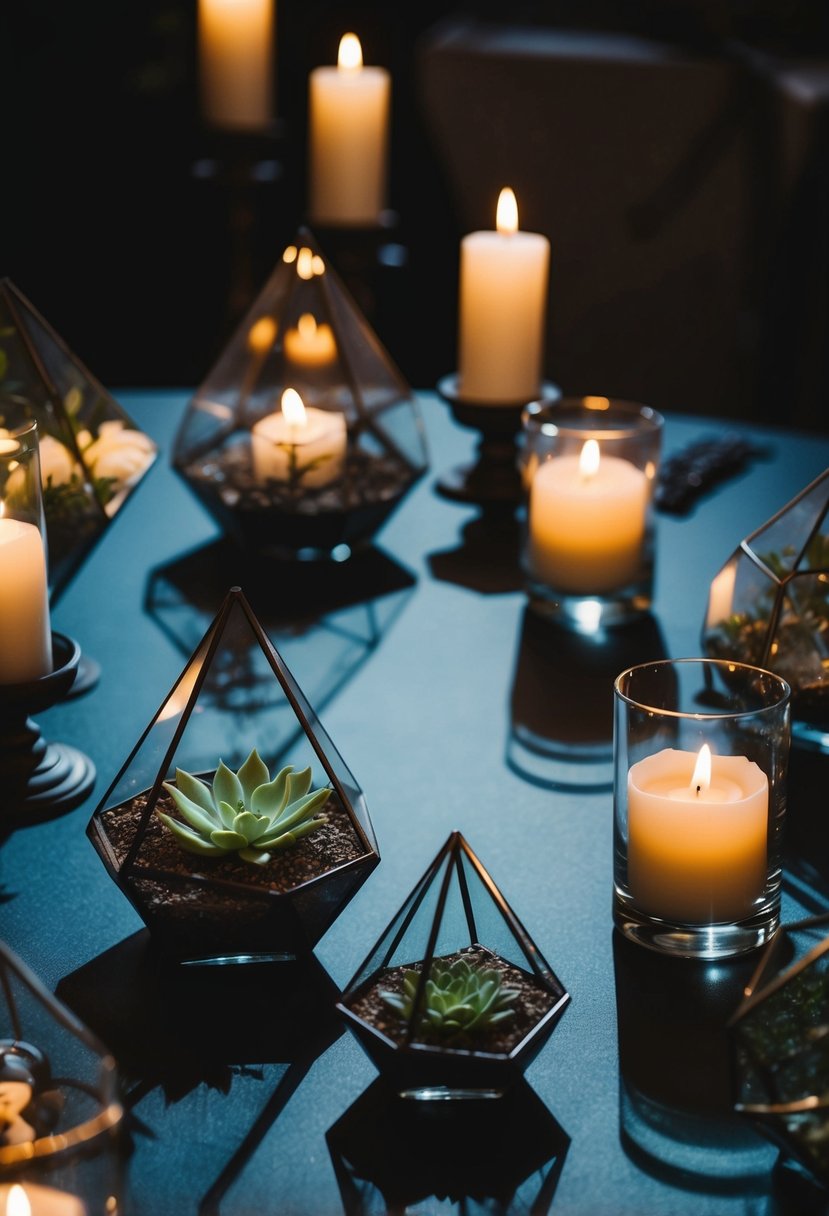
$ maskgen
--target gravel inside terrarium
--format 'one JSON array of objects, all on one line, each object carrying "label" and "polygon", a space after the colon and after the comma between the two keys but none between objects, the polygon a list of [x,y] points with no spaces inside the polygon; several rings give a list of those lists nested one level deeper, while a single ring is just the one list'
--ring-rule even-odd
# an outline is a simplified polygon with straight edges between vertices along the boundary
[{"label": "gravel inside terrarium", "polygon": [[351,510],[359,505],[389,501],[402,494],[412,481],[413,471],[400,459],[389,453],[373,453],[357,448],[349,449],[342,477],[327,485],[319,487],[292,486],[272,479],[264,485],[253,477],[249,450],[245,444],[234,444],[186,467],[185,472],[188,479],[201,483],[218,495],[227,507],[243,511],[278,511],[312,516]]},{"label": "gravel inside terrarium", "polygon": [[[211,878],[282,892],[288,891],[347,862],[364,856],[365,852],[349,816],[333,793],[322,810],[328,821],[310,835],[301,838],[291,847],[273,854],[271,860],[262,866],[245,862],[232,855],[214,860],[190,854],[178,846],[172,834],[155,814],[151,815],[137,857],[137,865],[187,877],[197,872]],[[145,792],[101,814],[101,822],[119,863],[123,861],[135,836],[148,796]],[[156,807],[175,818],[180,818],[171,799],[163,793]]]},{"label": "gravel inside terrarium", "polygon": [[[453,1048],[505,1055],[513,1050],[554,1005],[559,998],[541,984],[529,973],[508,962],[484,946],[476,944],[445,956],[436,956],[436,960],[450,964],[462,957],[470,964],[496,969],[502,973],[505,986],[518,989],[520,994],[513,1005],[516,1011],[514,1019],[473,1035],[453,1038],[451,1042],[442,1037],[429,1037],[423,1031],[414,1037],[416,1041]],[[413,962],[388,969],[372,979],[356,998],[348,1001],[348,1006],[355,1015],[400,1045],[406,1042],[406,1024],[381,1000],[380,991],[401,991],[406,971],[421,971],[422,962]]]}]

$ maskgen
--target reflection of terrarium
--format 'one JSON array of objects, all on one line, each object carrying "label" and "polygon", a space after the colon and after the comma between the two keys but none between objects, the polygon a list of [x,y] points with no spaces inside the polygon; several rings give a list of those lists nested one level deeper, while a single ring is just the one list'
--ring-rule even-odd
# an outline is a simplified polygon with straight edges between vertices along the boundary
[{"label": "reflection of terrarium", "polygon": [[766,949],[731,1024],[735,1068],[737,1108],[824,1186],[829,1188],[829,964],[829,938],[823,937],[829,916],[823,915],[783,927]]},{"label": "reflection of terrarium", "polygon": [[4,1200],[4,1213],[62,1213],[66,1216],[101,1216],[117,1207],[120,1172],[117,1135],[122,1118],[114,1060],[84,1026],[40,982],[8,948],[0,943],[0,1020],[3,1037],[0,1041],[0,1193]]},{"label": "reflection of terrarium", "polygon": [[156,458],[156,444],[136,428],[122,408],[79,361],[38,312],[8,279],[0,280],[0,430],[14,430],[33,418],[39,425],[41,470],[50,559],[50,584],[59,591]]},{"label": "reflection of terrarium", "polygon": [[[238,587],[234,588],[177,682],[130,755],[91,820],[88,833],[115,881],[135,906],[162,952],[182,962],[224,963],[291,959],[310,952],[380,859],[362,793],[284,663],[267,638]],[[251,661],[251,639],[264,657],[264,664]],[[293,714],[298,730],[285,732],[285,713]]]},{"label": "reflection of terrarium", "polygon": [[453,832],[347,987],[338,1007],[373,1062],[408,1097],[498,1094],[513,1084],[547,1039],[570,997],[462,835]]},{"label": "reflection of terrarium", "polygon": [[285,254],[220,358],[191,401],[174,445],[173,465],[222,526],[256,548],[291,554],[322,554],[361,543],[372,536],[427,466],[424,437],[412,392],[306,231]]},{"label": "reflection of terrarium", "polygon": [[744,540],[712,582],[703,634],[703,645],[708,655],[766,668],[785,678],[792,688],[792,736],[826,749],[829,744],[829,521],[829,474],[827,470],[770,520]]}]

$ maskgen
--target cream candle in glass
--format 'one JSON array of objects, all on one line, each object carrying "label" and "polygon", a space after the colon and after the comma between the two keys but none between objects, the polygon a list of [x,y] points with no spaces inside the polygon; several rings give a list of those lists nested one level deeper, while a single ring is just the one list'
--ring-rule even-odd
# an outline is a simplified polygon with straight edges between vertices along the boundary
[{"label": "cream candle in glass", "polygon": [[619,588],[635,579],[639,570],[649,496],[647,475],[628,461],[612,455],[602,456],[597,439],[586,439],[579,455],[563,454],[540,463],[531,481],[529,499],[529,562],[535,577],[562,591],[580,594],[597,594]]},{"label": "cream candle in glass", "polygon": [[319,488],[332,482],[342,475],[347,447],[346,421],[342,412],[306,407],[297,391],[288,387],[282,394],[280,411],[266,416],[253,425],[251,433],[252,464],[255,479],[259,482],[278,481],[301,488]]},{"label": "cream candle in glass", "polygon": [[460,278],[458,395],[464,400],[484,404],[522,404],[538,398],[541,389],[549,271],[550,243],[545,235],[519,231],[517,201],[511,188],[504,188],[499,195],[496,216],[496,231],[479,231],[468,234],[461,241]]},{"label": "cream candle in glass", "polygon": [[274,0],[198,0],[198,36],[202,107],[206,120],[217,127],[257,130],[267,127],[273,118],[273,66],[275,21]]},{"label": "cream candle in glass", "polygon": [[37,679],[52,672],[52,657],[46,557],[42,535],[36,523],[14,516],[16,501],[25,497],[28,487],[39,494],[39,484],[35,490],[33,479],[39,480],[39,472],[26,469],[24,462],[26,452],[20,439],[10,437],[0,439],[0,491],[8,495],[8,499],[0,498],[0,684],[23,683]]},{"label": "cream candle in glass", "polygon": [[706,923],[736,921],[750,916],[765,887],[767,866],[768,780],[760,767],[743,756],[714,755],[705,743],[697,754],[668,747],[632,765],[628,775],[628,884],[632,897],[643,910],[672,922]]},{"label": "cream candle in glass", "polygon": [[337,67],[324,66],[314,69],[309,76],[309,173],[310,215],[315,222],[335,226],[377,226],[385,204],[388,152],[388,134],[391,84],[389,73],[382,67],[364,66],[361,45],[355,34],[344,34],[340,42]]}]

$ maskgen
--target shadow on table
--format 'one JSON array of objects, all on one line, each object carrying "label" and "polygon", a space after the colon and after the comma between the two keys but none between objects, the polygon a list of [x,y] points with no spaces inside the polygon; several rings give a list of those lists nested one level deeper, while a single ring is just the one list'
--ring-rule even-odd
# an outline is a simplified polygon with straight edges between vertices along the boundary
[{"label": "shadow on table", "polygon": [[[339,1037],[343,1029],[333,1007],[339,991],[314,957],[293,963],[228,968],[174,968],[163,962],[152,948],[146,929],[127,939],[60,981],[57,994],[114,1053],[124,1082],[136,1158],[134,1170],[145,1194],[152,1195],[160,1210],[188,1210],[197,1199],[200,1214],[218,1213],[221,1200],[240,1175],[315,1060]],[[200,1200],[195,1192],[213,1178]]]},{"label": "shadow on table", "polygon": [[433,577],[444,582],[449,582],[485,594],[502,594],[522,589],[524,578],[520,563],[522,527],[513,510],[500,509],[486,510],[465,524],[461,530],[461,544],[455,548],[430,554],[428,560]]},{"label": "shadow on table", "polygon": [[756,965],[756,953],[744,959],[715,964],[665,956],[630,942],[616,931],[613,940],[619,1043],[620,1083],[620,1142],[627,1156],[643,1171],[668,1184],[710,1195],[756,1196],[766,1194],[777,1151],[733,1111],[732,1072],[726,1024],[742,998],[744,987]]},{"label": "shadow on table", "polygon": [[377,1079],[329,1130],[326,1137],[346,1216],[366,1216],[383,1210],[393,1216],[425,1203],[432,1197],[439,1201],[423,1208],[433,1214],[479,1210],[499,1216],[521,1212],[541,1216],[550,1209],[571,1140],[527,1083],[522,1080],[499,1099],[488,1101],[419,1102],[400,1098],[382,1079]]},{"label": "shadow on table", "polygon": [[510,699],[511,727],[507,748],[507,763],[510,769],[531,783],[550,789],[578,789],[595,792],[613,787],[613,683],[622,670],[639,663],[666,657],[665,645],[656,619],[648,614],[610,630],[582,633],[567,629],[527,606],[521,623]]},{"label": "shadow on table", "polygon": [[[144,609],[183,656],[189,658],[204,636],[231,585],[241,586],[260,622],[319,714],[372,655],[404,608],[417,582],[413,575],[377,548],[363,550],[344,563],[285,563],[266,560],[239,548],[231,539],[222,538],[149,572],[145,590]],[[234,655],[233,687],[243,682],[250,691],[260,688],[267,704],[276,691],[272,672],[252,634],[249,652]],[[302,731],[287,706],[282,727],[277,725],[273,749],[277,756],[289,750]]]},{"label": "shadow on table", "polygon": [[809,911],[815,913],[825,910],[829,899],[829,835],[826,830],[825,791],[829,785],[829,755],[794,745],[791,750],[788,769],[786,829],[784,840],[786,869],[802,884],[797,896]]}]

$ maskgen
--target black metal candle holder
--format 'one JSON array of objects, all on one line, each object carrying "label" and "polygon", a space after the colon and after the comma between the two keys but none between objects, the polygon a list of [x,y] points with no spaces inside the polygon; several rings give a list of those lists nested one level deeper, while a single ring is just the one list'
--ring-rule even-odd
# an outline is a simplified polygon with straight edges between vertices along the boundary
[{"label": "black metal candle holder", "polygon": [[[521,429],[522,412],[530,402],[503,404],[488,404],[463,399],[459,393],[459,374],[454,372],[440,379],[437,385],[438,394],[450,407],[454,419],[460,425],[480,432],[476,461],[455,467],[441,475],[437,483],[437,489],[441,495],[454,501],[480,504],[486,506],[515,506],[522,500],[523,494],[516,458],[516,439]],[[561,398],[561,390],[553,383],[543,382],[535,402],[541,405],[551,404]]]},{"label": "black metal candle holder", "polygon": [[27,682],[0,685],[0,780],[4,795],[4,817],[29,823],[49,819],[72,809],[85,800],[92,788],[96,774],[92,761],[76,748],[62,743],[49,743],[43,739],[40,728],[29,715],[46,709],[64,698],[76,677],[80,656],[80,646],[72,638],[52,632],[54,668],[49,674]]}]

